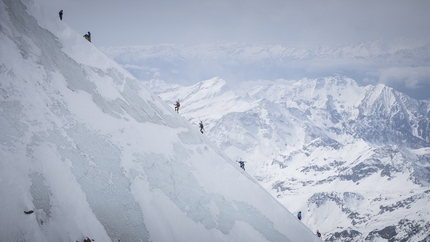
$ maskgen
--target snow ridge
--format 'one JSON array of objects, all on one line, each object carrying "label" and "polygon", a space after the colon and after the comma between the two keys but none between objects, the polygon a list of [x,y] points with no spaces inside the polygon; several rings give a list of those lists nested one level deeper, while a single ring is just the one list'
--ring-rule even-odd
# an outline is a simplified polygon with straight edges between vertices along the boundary
[{"label": "snow ridge", "polygon": [[[300,241],[319,241],[312,231],[299,221],[252,178],[243,171],[211,142],[125,70],[108,58],[54,15],[44,12],[43,7],[32,1],[0,0],[0,125],[0,207],[0,241],[82,241],[87,237],[96,241]],[[209,87],[225,85],[219,80],[213,82]],[[224,92],[216,92],[211,95],[218,95]]]}]

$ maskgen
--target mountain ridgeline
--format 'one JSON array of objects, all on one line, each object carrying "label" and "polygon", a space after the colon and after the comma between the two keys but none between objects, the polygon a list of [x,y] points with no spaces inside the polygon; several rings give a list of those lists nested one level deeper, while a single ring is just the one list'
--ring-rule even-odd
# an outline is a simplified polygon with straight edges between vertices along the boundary
[{"label": "mountain ridgeline", "polygon": [[0,204],[0,241],[44,242],[59,241],[95,241],[99,242],[170,241],[319,241],[315,234],[274,198],[254,179],[241,169],[212,143],[129,73],[102,53],[93,45],[59,19],[57,13],[47,12],[36,1],[0,0]]},{"label": "mountain ridgeline", "polygon": [[215,78],[188,87],[170,86],[156,79],[145,84],[164,100],[170,102],[179,98],[182,102],[182,115],[195,125],[200,119],[205,123],[206,135],[233,159],[244,159],[250,173],[283,204],[291,211],[306,211],[302,221],[312,228],[319,228],[324,238],[330,241],[372,241],[377,238],[388,241],[402,240],[413,241],[429,241],[430,213],[426,204],[430,197],[430,102],[415,100],[384,85],[359,86],[354,80],[341,76],[331,76],[325,78],[300,80],[286,83],[276,82],[242,83],[240,88],[231,88],[220,78]]}]

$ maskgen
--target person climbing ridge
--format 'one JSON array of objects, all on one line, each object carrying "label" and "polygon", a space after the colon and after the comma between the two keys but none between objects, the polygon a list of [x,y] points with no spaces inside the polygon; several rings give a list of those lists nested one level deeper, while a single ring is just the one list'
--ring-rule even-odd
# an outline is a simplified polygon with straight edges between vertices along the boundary
[{"label": "person climbing ridge", "polygon": [[204,131],[204,127],[202,122],[201,120],[199,124],[200,130],[200,131],[203,135]]},{"label": "person climbing ridge", "polygon": [[63,10],[60,10],[59,15],[60,20],[62,20],[63,14]]},{"label": "person climbing ridge", "polygon": [[88,34],[85,34],[83,37],[88,41],[89,41],[89,37]]},{"label": "person climbing ridge", "polygon": [[321,238],[321,234],[318,229],[316,232],[317,237],[320,238]]},{"label": "person climbing ridge", "polygon": [[175,106],[175,110],[178,114],[179,112],[179,110],[180,104],[178,99],[174,105]]},{"label": "person climbing ridge", "polygon": [[240,166],[240,169],[241,167],[244,171],[245,169],[245,162],[241,160],[239,161],[238,162]]},{"label": "person climbing ridge", "polygon": [[301,220],[302,219],[302,215],[300,210],[297,215],[298,219]]}]

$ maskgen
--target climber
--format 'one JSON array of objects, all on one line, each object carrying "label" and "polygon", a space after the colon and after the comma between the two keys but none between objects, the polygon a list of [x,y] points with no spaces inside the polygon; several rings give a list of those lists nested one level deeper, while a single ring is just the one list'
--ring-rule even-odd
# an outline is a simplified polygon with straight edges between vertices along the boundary
[{"label": "climber", "polygon": [[318,229],[316,232],[317,237],[320,238],[321,238],[321,234]]},{"label": "climber", "polygon": [[62,20],[63,14],[63,10],[60,10],[59,15],[60,20]]},{"label": "climber", "polygon": [[179,113],[179,109],[180,105],[179,100],[175,102],[177,103],[174,104],[175,108],[175,110],[178,114]]},{"label": "climber", "polygon": [[244,171],[245,169],[245,163],[244,165],[245,162],[241,160],[239,161],[238,161],[240,165],[240,166]]},{"label": "climber", "polygon": [[199,124],[200,130],[200,131],[203,135],[204,131],[204,127],[202,122],[201,120]]},{"label": "climber", "polygon": [[84,35],[85,39],[90,42],[91,42],[91,34],[88,30],[88,33]]},{"label": "climber", "polygon": [[302,215],[300,210],[297,215],[298,219],[301,220],[302,219]]}]

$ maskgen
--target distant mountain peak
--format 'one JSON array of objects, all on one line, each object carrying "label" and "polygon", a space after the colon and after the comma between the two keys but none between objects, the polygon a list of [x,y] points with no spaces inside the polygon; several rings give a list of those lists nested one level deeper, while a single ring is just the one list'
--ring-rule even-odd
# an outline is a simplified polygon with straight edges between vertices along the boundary
[{"label": "distant mountain peak", "polygon": [[[207,87],[214,87],[212,92],[202,92],[198,95],[188,93],[189,87],[183,87],[172,92],[168,90],[159,94],[162,99],[175,95],[182,95],[187,101],[183,117],[194,123],[203,116],[207,136],[233,159],[246,159],[247,172],[251,174],[282,203],[294,211],[307,211],[303,222],[326,232],[326,237],[334,241],[363,241],[371,237],[395,238],[409,240],[422,237],[430,223],[422,221],[422,217],[428,217],[428,213],[419,204],[429,198],[430,157],[429,146],[430,120],[428,102],[417,101],[383,84],[360,86],[351,78],[339,75],[320,78],[304,78],[294,82],[258,81],[240,84],[242,88],[231,89],[224,93],[218,92],[219,85],[214,85],[217,81],[211,80],[197,85]],[[417,227],[416,234],[402,233],[409,224]],[[406,213],[409,221],[398,220]],[[226,93],[234,99],[226,98]],[[219,106],[223,108],[212,109]]]}]

